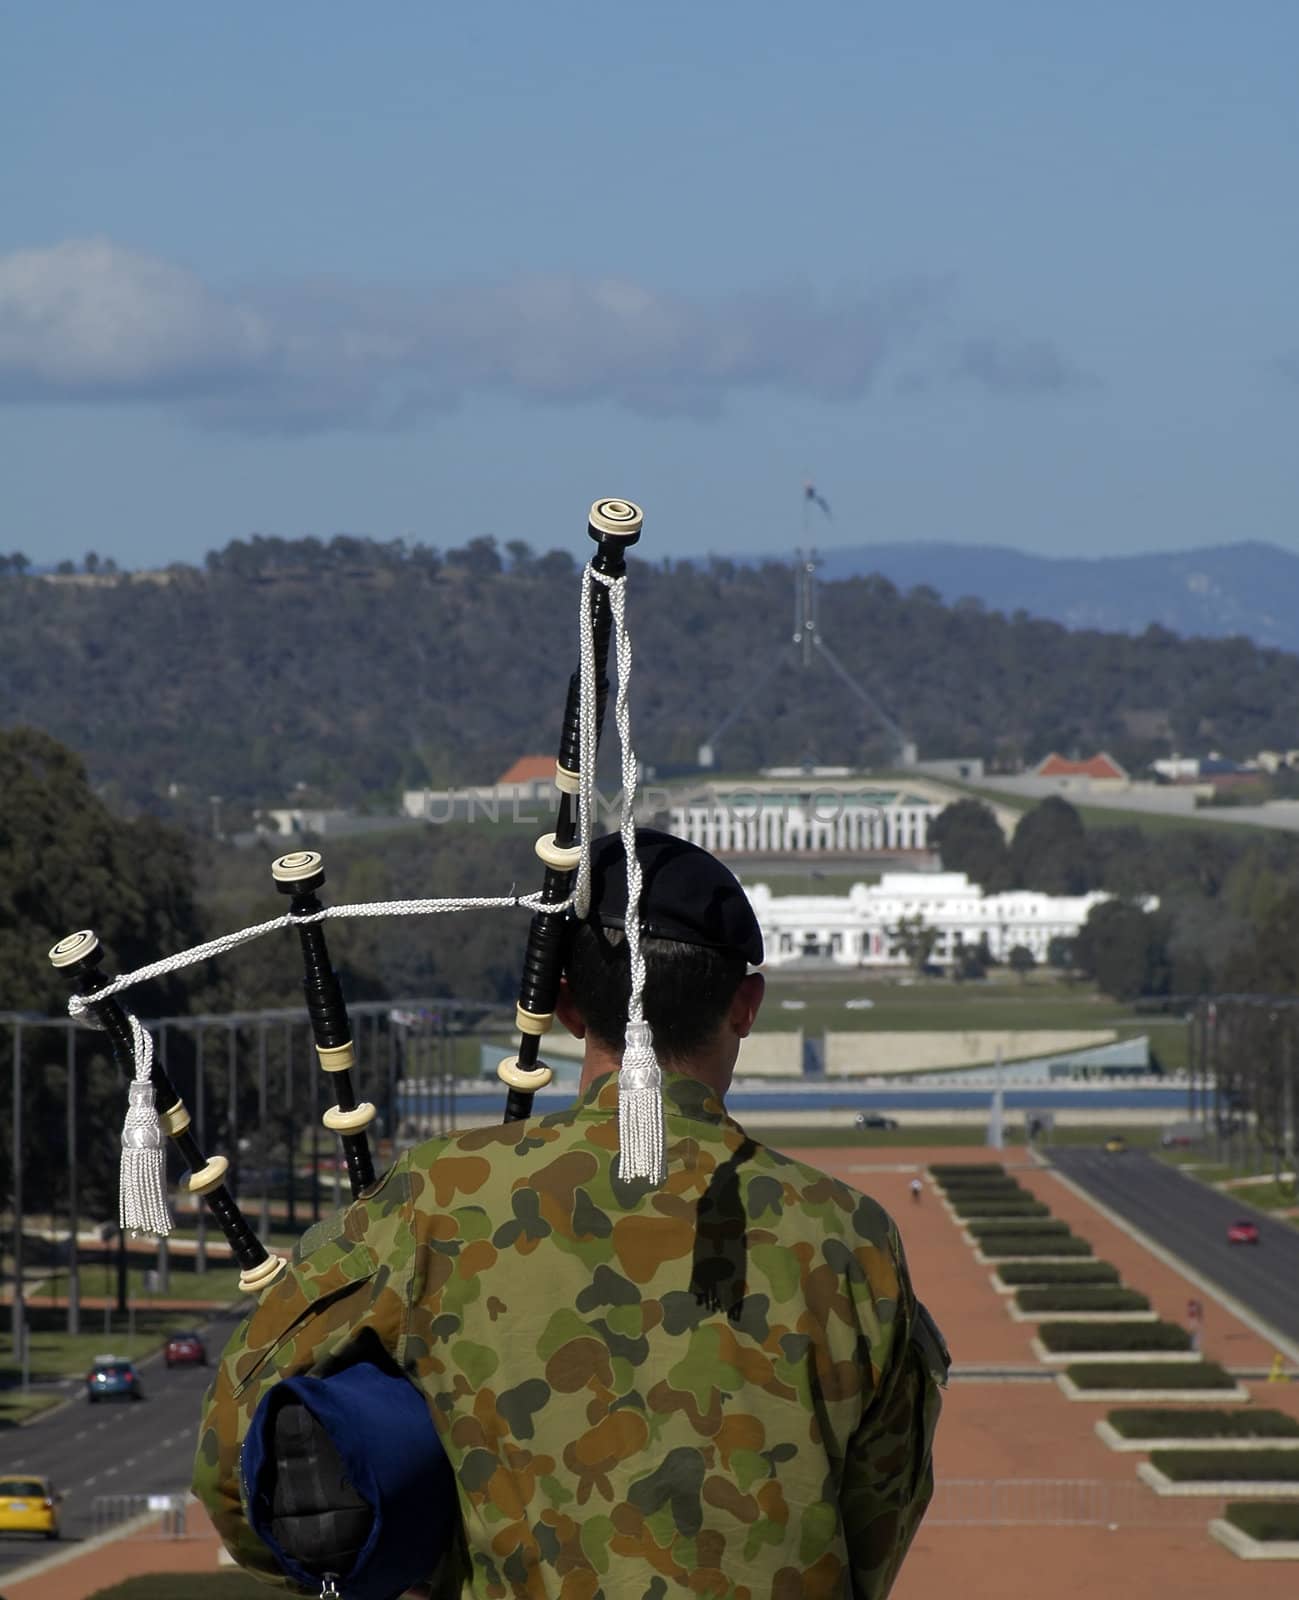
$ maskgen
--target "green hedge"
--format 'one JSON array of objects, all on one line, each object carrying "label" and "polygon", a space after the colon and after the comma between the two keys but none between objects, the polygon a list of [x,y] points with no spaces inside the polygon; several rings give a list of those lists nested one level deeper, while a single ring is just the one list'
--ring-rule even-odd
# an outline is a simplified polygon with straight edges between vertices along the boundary
[{"label": "green hedge", "polygon": [[230,1570],[218,1573],[157,1573],[130,1578],[103,1589],[96,1590],[89,1600],[177,1600],[178,1594],[183,1594],[186,1600],[266,1600],[269,1595],[284,1592],[271,1589],[265,1584],[235,1570]]},{"label": "green hedge", "polygon": [[1121,1389],[1176,1389],[1185,1390],[1230,1389],[1235,1388],[1235,1380],[1219,1364],[1210,1362],[1169,1364],[1134,1361],[1130,1363],[1076,1363],[1065,1368],[1066,1374],[1080,1389],[1094,1391]]},{"label": "green hedge", "polygon": [[1109,1312],[1146,1311],[1150,1309],[1148,1298],[1136,1291],[1107,1284],[1075,1284],[1020,1288],[1014,1296],[1017,1307],[1024,1312]]},{"label": "green hedge", "polygon": [[1043,1218],[1030,1217],[972,1221],[965,1225],[972,1238],[981,1239],[1018,1235],[1036,1237],[1072,1237],[1068,1222],[1048,1217]]},{"label": "green hedge", "polygon": [[1168,1477],[1180,1482],[1221,1480],[1292,1481],[1299,1485],[1299,1451],[1260,1448],[1255,1450],[1206,1450],[1155,1450],[1150,1453],[1150,1462]]},{"label": "green hedge", "polygon": [[976,1181],[982,1178],[1006,1178],[1006,1168],[999,1162],[930,1162],[929,1173],[940,1182],[945,1178],[972,1178]]},{"label": "green hedge", "polygon": [[1060,1321],[1043,1324],[1036,1335],[1046,1350],[1061,1353],[1077,1352],[1168,1351],[1185,1351],[1191,1349],[1191,1337],[1183,1327],[1167,1322],[1133,1323],[1093,1323]]},{"label": "green hedge", "polygon": [[1084,1261],[1005,1264],[997,1269],[997,1276],[1005,1286],[1066,1284],[1073,1285],[1116,1285],[1121,1281],[1117,1267],[1105,1262],[1088,1260]]},{"label": "green hedge", "polygon": [[1029,1200],[994,1200],[964,1199],[952,1205],[959,1218],[1044,1218],[1050,1215],[1048,1206],[1040,1202]]},{"label": "green hedge", "polygon": [[1261,1541],[1299,1541],[1299,1502],[1281,1501],[1257,1501],[1253,1502],[1231,1502],[1226,1505],[1224,1515],[1226,1520],[1254,1539]]},{"label": "green hedge", "polygon": [[1133,1439],[1168,1438],[1254,1438],[1299,1436],[1299,1420],[1275,1410],[1244,1408],[1231,1411],[1205,1408],[1181,1410],[1131,1407],[1117,1409],[1108,1413],[1108,1422],[1121,1437]]},{"label": "green hedge", "polygon": [[953,1200],[968,1197],[1034,1199],[1033,1192],[1013,1179],[1008,1178],[974,1183],[955,1180],[948,1180],[938,1185],[946,1197]]},{"label": "green hedge", "polygon": [[1044,1236],[1017,1234],[978,1240],[979,1247],[987,1258],[1026,1257],[1037,1255],[1058,1256],[1090,1256],[1093,1248],[1088,1241],[1068,1236]]}]

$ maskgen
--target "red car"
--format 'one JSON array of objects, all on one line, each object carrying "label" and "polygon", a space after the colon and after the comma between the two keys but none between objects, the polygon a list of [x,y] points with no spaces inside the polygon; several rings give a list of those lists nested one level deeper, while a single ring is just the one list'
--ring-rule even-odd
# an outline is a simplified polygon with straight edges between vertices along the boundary
[{"label": "red car", "polygon": [[201,1337],[195,1332],[176,1332],[168,1338],[164,1351],[164,1360],[168,1368],[182,1364],[207,1365],[206,1351]]},{"label": "red car", "polygon": [[1244,1243],[1257,1245],[1259,1241],[1259,1228],[1254,1222],[1242,1219],[1234,1222],[1228,1226],[1227,1233],[1228,1242],[1234,1244]]}]

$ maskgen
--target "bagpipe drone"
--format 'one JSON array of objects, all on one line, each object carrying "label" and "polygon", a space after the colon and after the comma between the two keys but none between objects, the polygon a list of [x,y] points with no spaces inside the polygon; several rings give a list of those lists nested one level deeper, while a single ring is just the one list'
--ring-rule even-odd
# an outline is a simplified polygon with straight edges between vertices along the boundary
[{"label": "bagpipe drone", "polygon": [[[111,980],[101,969],[102,952],[94,930],[82,930],[55,944],[48,957],[73,989],[69,1010],[106,1030],[115,1057],[131,1078],[122,1138],[120,1220],[123,1230],[165,1237],[172,1230],[165,1185],[164,1134],[172,1139],[187,1170],[186,1188],[206,1205],[230,1245],[245,1293],[261,1296],[289,1267],[257,1237],[227,1185],[228,1160],[199,1149],[188,1110],[154,1054],[150,1034],[117,997],[125,990],[283,928],[296,927],[303,961],[305,999],[320,1067],[329,1075],[338,1099],[321,1119],[341,1140],[353,1199],[363,1198],[376,1179],[368,1132],[376,1107],[356,1098],[354,1045],[344,997],[330,960],[323,923],[334,918],[432,914],[468,909],[522,906],[532,911],[516,1011],[519,1046],[497,1069],[506,1090],[504,1121],[525,1120],[553,1073],[540,1057],[540,1042],[554,1021],[569,908],[584,915],[589,895],[596,763],[609,695],[608,656],[614,643],[617,680],[615,718],[622,754],[622,831],[628,866],[627,936],[633,979],[619,1096],[619,1175],[663,1181],[662,1080],[642,1011],[643,964],[639,958],[640,870],[635,851],[634,818],[638,771],[628,720],[631,644],[625,617],[626,552],[640,537],[643,513],[630,501],[606,498],[591,507],[587,531],[598,547],[583,571],[579,609],[580,660],[569,681],[555,771],[559,799],[554,828],[535,843],[545,873],[538,893],[489,898],[408,900],[325,907],[318,896],[326,877],[321,854],[303,850],[278,857],[271,869],[277,891],[289,897],[288,913]],[[292,1580],[348,1600],[388,1600],[431,1571],[456,1524],[454,1484],[422,1396],[400,1373],[360,1360],[325,1378],[289,1377],[274,1385],[260,1405],[243,1450],[244,1493],[254,1527]],[[419,1523],[424,1536],[420,1549],[383,1538],[385,1507],[391,1523]],[[351,1424],[358,1415],[382,1422],[383,1452]]]}]

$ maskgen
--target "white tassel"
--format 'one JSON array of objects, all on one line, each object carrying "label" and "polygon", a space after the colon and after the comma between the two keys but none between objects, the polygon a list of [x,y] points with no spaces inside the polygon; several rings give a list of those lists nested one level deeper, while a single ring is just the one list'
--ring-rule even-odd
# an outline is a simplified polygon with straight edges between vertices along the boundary
[{"label": "white tassel", "polygon": [[119,1217],[121,1227],[136,1236],[143,1234],[167,1238],[173,1227],[165,1189],[164,1138],[149,1074],[153,1042],[134,1016],[130,1016],[136,1051],[136,1076],[129,1086],[129,1103],[121,1138]]},{"label": "white tassel", "polygon": [[666,1179],[664,1116],[662,1096],[662,1074],[654,1051],[651,1030],[647,1022],[629,1022],[619,1080],[619,1156],[618,1175],[621,1180],[647,1178],[656,1186],[662,1185]]}]

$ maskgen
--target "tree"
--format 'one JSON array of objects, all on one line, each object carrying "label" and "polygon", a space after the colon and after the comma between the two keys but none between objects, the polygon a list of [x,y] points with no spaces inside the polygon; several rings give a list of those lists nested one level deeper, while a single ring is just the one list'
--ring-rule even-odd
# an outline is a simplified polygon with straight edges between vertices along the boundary
[{"label": "tree", "polygon": [[991,894],[1005,888],[1010,884],[1009,853],[1002,830],[990,808],[982,802],[974,799],[963,799],[947,806],[931,823],[928,832],[928,846],[938,850],[944,870],[965,873],[969,879]]},{"label": "tree", "polygon": [[893,927],[887,930],[891,956],[904,955],[919,974],[924,971],[939,937],[939,930],[928,925],[921,914],[905,916]]},{"label": "tree", "polygon": [[511,540],[505,545],[505,550],[510,559],[510,572],[518,574],[525,574],[534,570],[535,558],[532,548],[525,540]]},{"label": "tree", "polygon": [[[44,954],[70,932],[89,927],[100,937],[107,971],[116,975],[202,941],[204,930],[196,904],[193,861],[185,838],[151,818],[127,822],[111,815],[92,790],[77,756],[46,735],[26,727],[0,731],[0,990],[7,1009],[59,1016],[66,1014],[67,991]],[[52,1209],[66,1191],[66,1164],[51,1156],[63,1147],[67,1110],[62,1038],[32,1023],[24,1056],[31,1069],[23,1072],[24,1198],[31,1210]],[[119,1124],[125,1108],[122,1090],[102,1036],[83,1029],[75,1036],[86,1139],[78,1153],[82,1204],[111,1215],[120,1152],[114,1137],[92,1137],[90,1130]],[[166,1015],[185,1008],[187,984],[175,977],[154,982],[139,1004],[142,1015]],[[11,1060],[11,1031],[0,1028],[0,1070],[6,1083]],[[0,1140],[0,1186],[11,1180],[9,1142]]]},{"label": "tree", "polygon": [[1163,912],[1147,912],[1129,902],[1113,899],[1094,906],[1075,942],[1075,956],[1079,970],[1109,996],[1122,1000],[1170,992],[1171,970],[1168,948],[1170,931],[1168,918]]},{"label": "tree", "polygon": [[1007,965],[1020,978],[1021,982],[1025,982],[1029,973],[1034,970],[1037,964],[1034,954],[1028,947],[1022,944],[1017,944],[1010,949],[1007,959]]},{"label": "tree", "polygon": [[483,578],[497,576],[502,570],[502,564],[495,539],[488,537],[478,537],[473,539],[464,547],[448,550],[446,554],[446,565],[457,567],[474,577]]},{"label": "tree", "polygon": [[1090,882],[1086,835],[1080,816],[1074,806],[1052,795],[1024,815],[1017,826],[1010,848],[1010,867],[1016,886],[1059,895],[1078,895],[1086,892]]}]

